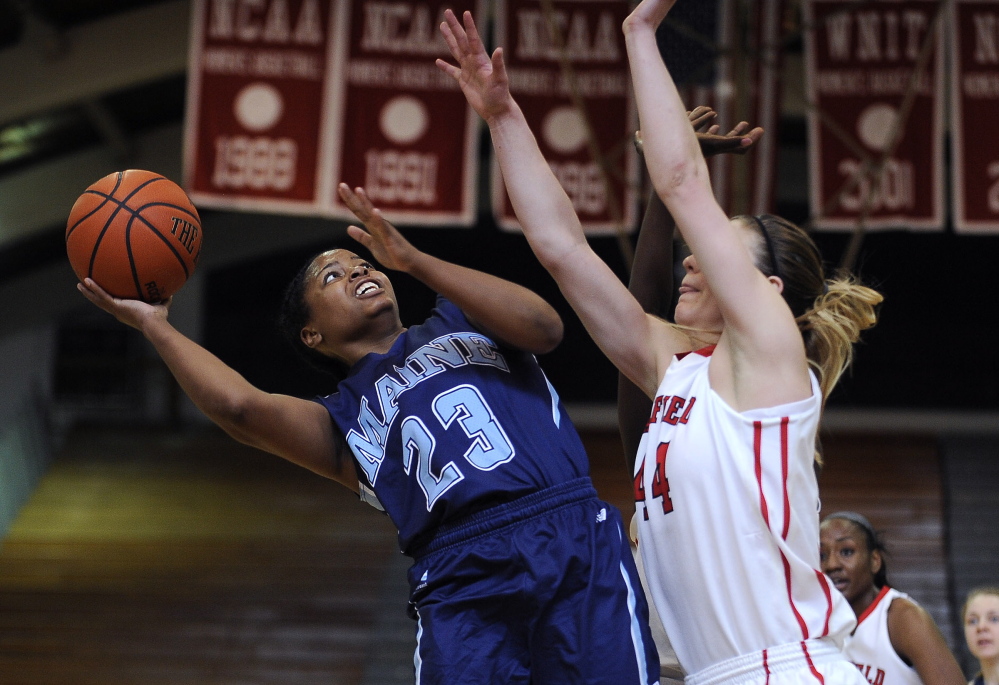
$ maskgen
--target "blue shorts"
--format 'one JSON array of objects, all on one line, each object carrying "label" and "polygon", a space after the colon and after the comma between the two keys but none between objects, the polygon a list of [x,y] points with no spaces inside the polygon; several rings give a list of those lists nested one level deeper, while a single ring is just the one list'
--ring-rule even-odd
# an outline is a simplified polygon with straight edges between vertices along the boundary
[{"label": "blue shorts", "polygon": [[599,500],[589,478],[581,478],[489,509],[442,528],[430,543],[414,553],[415,561],[409,572],[411,606],[418,622],[415,662],[417,685],[466,685],[506,683],[540,685],[568,684],[651,685],[659,682],[659,659],[648,626],[648,609],[628,540],[616,508]]}]

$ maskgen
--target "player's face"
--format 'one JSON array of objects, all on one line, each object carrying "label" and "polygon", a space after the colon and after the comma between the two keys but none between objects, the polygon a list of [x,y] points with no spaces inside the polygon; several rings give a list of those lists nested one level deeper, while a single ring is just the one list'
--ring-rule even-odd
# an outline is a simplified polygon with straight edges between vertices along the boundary
[{"label": "player's face", "polygon": [[981,594],[974,597],[968,604],[964,618],[965,634],[969,650],[976,658],[982,660],[999,658],[999,596],[991,594]]},{"label": "player's face", "polygon": [[872,593],[874,589],[873,583],[874,575],[880,568],[880,557],[878,553],[871,553],[867,548],[866,536],[857,525],[847,520],[835,518],[823,523],[820,530],[820,559],[822,571],[828,575],[837,589],[852,603],[866,593]]},{"label": "player's face", "polygon": [[352,341],[364,336],[374,321],[387,318],[398,321],[397,305],[394,291],[388,277],[367,260],[347,250],[337,249],[320,254],[312,263],[308,271],[305,298],[311,314],[310,323],[335,350],[340,342]]},{"label": "player's face", "polygon": [[[682,261],[686,273],[679,288],[679,297],[675,311],[675,320],[678,324],[705,331],[721,331],[724,323],[719,306],[704,275],[700,270],[696,256],[691,254]],[[760,238],[758,232],[739,219],[733,219],[730,223],[736,230],[752,256],[755,264]]]}]

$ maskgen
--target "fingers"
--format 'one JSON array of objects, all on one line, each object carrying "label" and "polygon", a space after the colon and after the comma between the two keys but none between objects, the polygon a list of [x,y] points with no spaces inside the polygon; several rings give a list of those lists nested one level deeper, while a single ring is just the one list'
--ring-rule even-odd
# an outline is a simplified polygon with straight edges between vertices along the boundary
[{"label": "fingers", "polygon": [[448,46],[450,53],[456,60],[460,61],[462,54],[454,31],[461,28],[459,27],[452,11],[449,9],[445,11],[445,21],[440,24],[440,31]]},{"label": "fingers", "polygon": [[688,113],[688,118],[692,126],[695,131],[702,131],[710,125],[716,119],[717,115],[710,107],[704,106],[698,106]]},{"label": "fingers", "polygon": [[464,26],[464,33],[466,38],[465,45],[469,52],[486,52],[478,32],[470,11],[466,10],[463,14]]},{"label": "fingers", "polygon": [[444,35],[454,57],[460,60],[462,56],[469,54],[468,46],[469,42],[465,29],[454,14],[450,8],[445,11],[445,20],[441,25],[441,30]]},{"label": "fingers", "polygon": [[506,83],[507,79],[502,47],[497,47],[494,51],[491,57],[491,63],[493,72],[493,76],[496,82],[501,83]]},{"label": "fingers", "polygon": [[352,189],[345,183],[342,182],[338,184],[338,194],[344,203],[355,215],[359,219],[365,223],[371,220],[374,210],[374,206],[366,194],[363,188],[359,187]]}]

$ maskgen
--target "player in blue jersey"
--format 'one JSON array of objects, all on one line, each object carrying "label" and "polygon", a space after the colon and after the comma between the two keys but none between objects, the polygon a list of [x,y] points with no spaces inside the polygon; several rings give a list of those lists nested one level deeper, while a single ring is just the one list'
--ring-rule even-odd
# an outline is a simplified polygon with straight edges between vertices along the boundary
[{"label": "player in blue jersey", "polygon": [[658,657],[649,633],[647,608],[618,510],[596,498],[584,449],[556,394],[533,356],[550,351],[561,341],[562,325],[557,313],[535,293],[502,279],[440,260],[416,249],[382,218],[362,190],[340,185],[339,195],[365,226],[347,229],[385,268],[410,274],[438,293],[437,307],[423,324],[403,327],[389,277],[369,261],[343,248],[323,252],[308,262],[287,290],[283,323],[306,353],[350,369],[334,393],[317,402],[264,392],[168,324],[169,301],[155,305],[112,298],[88,278],[78,288],[93,303],[145,334],[195,405],[237,440],[276,454],[345,485],[387,512],[399,530],[400,549],[412,557],[410,608],[417,623],[416,678],[418,683],[649,684],[658,682]]}]

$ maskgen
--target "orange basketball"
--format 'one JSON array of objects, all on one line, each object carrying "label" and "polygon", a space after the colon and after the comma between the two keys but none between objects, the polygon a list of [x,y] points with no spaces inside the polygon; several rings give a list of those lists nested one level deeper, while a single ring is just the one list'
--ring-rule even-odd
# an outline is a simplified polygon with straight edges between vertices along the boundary
[{"label": "orange basketball", "polygon": [[66,227],[66,247],[71,266],[79,279],[90,278],[114,297],[159,302],[174,294],[194,272],[201,249],[202,233],[199,215],[182,188],[159,174],[142,170],[127,170],[109,174],[86,189],[72,207]]}]

